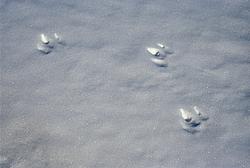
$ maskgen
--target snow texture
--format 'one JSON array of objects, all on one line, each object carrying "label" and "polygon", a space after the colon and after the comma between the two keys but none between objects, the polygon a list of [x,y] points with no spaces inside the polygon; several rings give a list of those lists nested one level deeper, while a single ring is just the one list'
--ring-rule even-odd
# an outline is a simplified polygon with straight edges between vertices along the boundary
[{"label": "snow texture", "polygon": [[[0,120],[1,134],[0,167],[5,168],[170,168],[246,168],[250,166],[250,46],[250,1],[244,0],[102,0],[0,0],[1,70],[1,113]],[[210,119],[202,123],[200,131],[193,134],[184,131],[180,123],[179,109],[191,109],[197,105]],[[157,43],[167,44],[175,53],[169,57],[167,67],[154,66],[145,48]],[[53,38],[54,33],[60,34],[66,45],[55,45],[52,52],[45,54],[36,49],[41,32]]]}]

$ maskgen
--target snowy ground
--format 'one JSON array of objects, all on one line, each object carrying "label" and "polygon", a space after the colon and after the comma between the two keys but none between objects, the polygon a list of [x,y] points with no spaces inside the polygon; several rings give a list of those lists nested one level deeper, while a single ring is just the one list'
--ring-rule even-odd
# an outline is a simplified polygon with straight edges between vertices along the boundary
[{"label": "snowy ground", "polygon": [[[2,168],[146,168],[245,168],[250,166],[250,53],[250,2],[246,0],[139,0],[74,0],[0,0],[1,43],[1,115],[0,119],[1,137],[0,164]],[[199,106],[210,118],[203,124],[199,132],[192,134],[182,130],[178,108],[188,109],[195,105]],[[159,41],[173,48],[175,54],[168,58],[168,67],[157,67],[150,61],[150,57],[144,48],[154,46]],[[57,45],[52,52],[46,55],[36,50],[39,33],[53,34],[54,32],[61,33],[67,45]]]}]

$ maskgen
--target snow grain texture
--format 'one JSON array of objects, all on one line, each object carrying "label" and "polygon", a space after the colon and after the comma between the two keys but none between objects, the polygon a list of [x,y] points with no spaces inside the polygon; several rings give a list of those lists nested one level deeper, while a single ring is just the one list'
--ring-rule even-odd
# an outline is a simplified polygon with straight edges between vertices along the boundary
[{"label": "snow grain texture", "polygon": [[[78,167],[97,168],[181,168],[192,167],[207,168],[236,167],[243,168],[249,166],[250,144],[249,118],[250,80],[249,33],[250,5],[247,0],[228,1],[204,0],[167,1],[163,0],[150,1],[114,0],[97,1],[35,0],[5,0],[0,1],[1,23],[1,111],[0,123],[1,129],[1,168],[24,168],[28,167],[39,168],[49,167],[54,168]],[[204,110],[211,118],[198,134],[189,134],[182,129],[179,123],[178,108],[191,108],[196,105]],[[168,43],[175,52],[175,56],[168,58],[168,68],[154,66],[148,58],[145,48],[158,42]],[[63,36],[68,45],[56,47],[53,51],[45,55],[36,51],[37,35],[44,32],[52,37],[55,31]]]}]

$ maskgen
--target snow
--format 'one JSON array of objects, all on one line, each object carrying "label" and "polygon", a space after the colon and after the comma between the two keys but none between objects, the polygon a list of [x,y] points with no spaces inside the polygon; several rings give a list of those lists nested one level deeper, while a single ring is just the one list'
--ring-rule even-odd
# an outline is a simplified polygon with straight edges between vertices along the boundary
[{"label": "snow", "polygon": [[[82,168],[184,168],[191,167],[208,168],[235,167],[244,168],[250,166],[250,108],[250,61],[249,50],[250,2],[246,0],[157,0],[153,1],[143,0],[106,0],[102,1],[92,0],[76,0],[72,1],[62,0],[1,0],[0,4],[1,28],[0,32],[1,38],[1,115],[0,119],[1,137],[0,164],[2,168],[42,168],[46,167],[57,168],[71,167]],[[200,125],[200,131],[192,134],[183,130],[180,120],[179,109],[191,109],[196,105],[210,118]],[[152,64],[146,48],[160,42],[172,48],[175,53],[167,58],[168,67],[160,67]],[[46,54],[37,51],[38,36],[43,33],[52,38],[55,32],[63,38],[64,44],[55,46],[50,53]]]}]

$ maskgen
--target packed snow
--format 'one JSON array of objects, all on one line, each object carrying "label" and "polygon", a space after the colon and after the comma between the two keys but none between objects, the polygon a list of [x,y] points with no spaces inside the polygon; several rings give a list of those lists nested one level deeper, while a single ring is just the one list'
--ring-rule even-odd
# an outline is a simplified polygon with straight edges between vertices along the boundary
[{"label": "packed snow", "polygon": [[[247,168],[250,164],[250,49],[250,2],[245,0],[104,0],[0,0],[1,45],[1,108],[0,125],[1,129],[0,154],[0,168],[163,168]],[[157,42],[174,52],[162,60],[149,54],[146,47],[155,47],[164,50]],[[180,115],[180,110],[192,112],[191,124]],[[164,61],[166,66],[156,66],[152,61]]]}]

